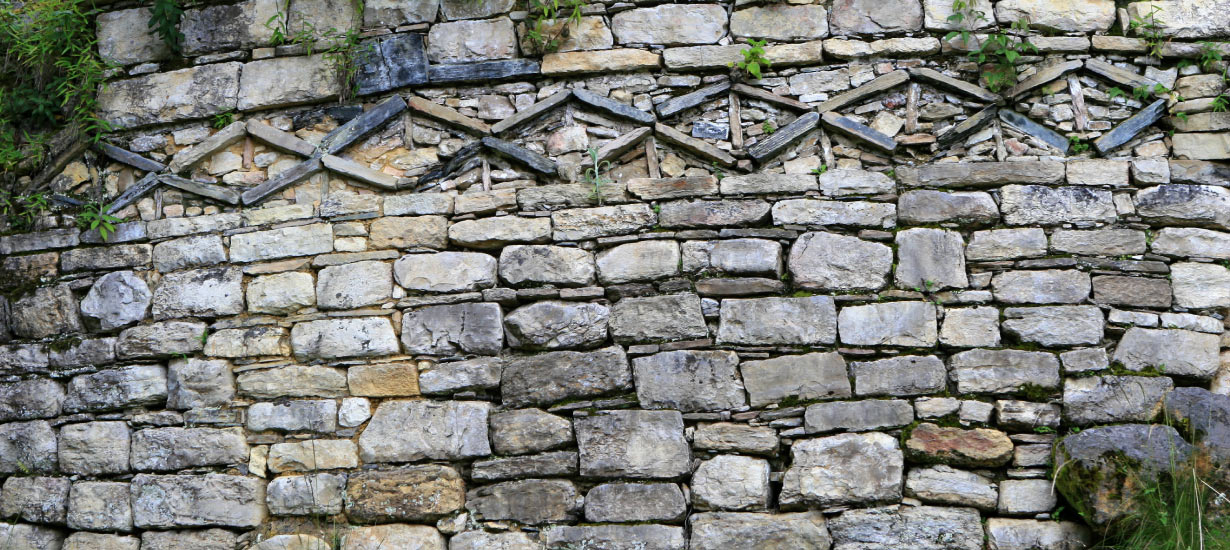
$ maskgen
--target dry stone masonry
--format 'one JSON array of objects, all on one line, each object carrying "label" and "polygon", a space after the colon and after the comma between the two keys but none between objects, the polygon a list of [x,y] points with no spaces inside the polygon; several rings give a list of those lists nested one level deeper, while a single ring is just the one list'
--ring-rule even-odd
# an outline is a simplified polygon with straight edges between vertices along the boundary
[{"label": "dry stone masonry", "polygon": [[[1230,117],[1223,109],[1225,61],[1199,62],[1202,51],[1230,52],[1230,6],[1223,0],[1160,1],[1161,57],[1127,29],[1150,2],[977,0],[986,19],[955,24],[950,0],[822,0],[700,3],[590,2],[554,52],[538,52],[527,35],[531,16],[511,0],[311,0],[192,3],[183,15],[183,59],[146,31],[149,7],[118,1],[98,21],[99,52],[119,68],[99,98],[103,116],[118,130],[56,176],[57,193],[98,187],[122,222],[108,240],[52,213],[33,232],[0,235],[0,546],[14,550],[796,550],[1077,550],[1120,513],[1114,456],[1157,470],[1173,455],[1201,453],[1230,472]],[[289,23],[362,31],[356,100],[340,105],[339,67],[318,50],[275,44],[267,21],[286,10]],[[1024,17],[1032,26],[1016,84],[992,93],[952,29],[972,28],[975,40]],[[771,66],[756,80],[730,70],[749,40],[763,40]],[[1164,412],[1188,430],[1157,425]]]}]

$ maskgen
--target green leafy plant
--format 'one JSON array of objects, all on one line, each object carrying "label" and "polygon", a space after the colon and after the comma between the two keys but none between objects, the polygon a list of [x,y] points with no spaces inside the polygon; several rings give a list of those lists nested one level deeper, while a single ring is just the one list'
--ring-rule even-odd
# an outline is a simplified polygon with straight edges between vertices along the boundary
[{"label": "green leafy plant", "polygon": [[[64,132],[92,142],[97,141],[111,126],[96,113],[96,94],[102,85],[109,67],[97,54],[94,23],[100,11],[85,0],[39,0],[23,2],[0,2],[0,83],[0,137],[0,186],[11,191],[16,178],[38,169],[47,157],[47,147],[53,135]],[[39,191],[46,182],[37,181],[20,191],[25,194]]]},{"label": "green leafy plant", "polygon": [[1157,19],[1157,15],[1163,8],[1155,3],[1149,3],[1150,11],[1142,16],[1134,16],[1130,18],[1128,30],[1133,31],[1145,40],[1147,49],[1148,55],[1159,59],[1163,57],[1162,51],[1166,40],[1164,34],[1163,26]]},{"label": "green leafy plant", "polygon": [[529,0],[527,14],[525,38],[529,40],[534,50],[538,53],[549,53],[557,50],[570,31],[580,22],[584,0]]},{"label": "green leafy plant", "polygon": [[212,127],[216,129],[222,129],[234,122],[234,113],[229,111],[213,115],[211,122]]},{"label": "green leafy plant", "polygon": [[828,168],[826,164],[820,164],[820,166],[811,170],[811,173],[818,176],[824,174]]},{"label": "green leafy plant", "polygon": [[1069,136],[1069,150],[1074,154],[1082,154],[1090,149],[1090,145],[1084,142],[1080,136]]},{"label": "green leafy plant", "polygon": [[1224,95],[1220,94],[1213,99],[1211,106],[1213,112],[1227,112],[1230,108],[1230,100]]},{"label": "green leafy plant", "polygon": [[1200,48],[1198,60],[1199,66],[1206,71],[1212,69],[1216,63],[1222,61],[1222,53],[1216,44],[1206,41],[1200,42]]},{"label": "green leafy plant", "polygon": [[776,127],[774,125],[771,121],[765,121],[762,125],[762,131],[766,134],[770,135],[776,131]]},{"label": "green leafy plant", "polygon": [[592,166],[586,169],[583,177],[584,181],[592,187],[591,195],[599,205],[603,205],[602,186],[613,182],[602,174],[604,170],[609,170],[611,163],[608,161],[599,161],[598,156],[598,149],[594,147],[590,147],[586,150],[591,160]]},{"label": "green leafy plant", "polygon": [[948,33],[944,39],[946,43],[954,38],[960,37],[963,43],[969,44],[971,40],[971,29],[987,19],[985,12],[974,9],[972,0],[953,0],[951,7],[953,13],[947,17],[947,20],[959,27],[959,29]]},{"label": "green leafy plant", "polygon": [[[371,53],[371,45],[361,45],[362,34],[356,29],[340,30],[334,27],[319,28],[307,21],[301,22],[292,28],[284,11],[280,7],[278,12],[267,20],[264,25],[272,31],[271,41],[274,46],[289,45],[303,45],[308,56],[318,53],[334,67],[340,84],[339,102],[346,103],[358,93],[358,66],[365,56]],[[361,19],[364,6],[362,1],[356,1],[355,6]]]},{"label": "green leafy plant", "polygon": [[1171,90],[1165,86],[1159,83],[1151,87],[1146,85],[1133,88],[1133,96],[1137,101],[1146,102],[1155,94],[1160,95],[1168,94]]},{"label": "green leafy plant", "polygon": [[766,40],[749,39],[749,47],[740,51],[744,59],[729,64],[728,66],[737,68],[744,71],[747,75],[754,79],[760,79],[762,76],[762,71],[771,67],[771,61],[765,55],[765,50]]},{"label": "green leafy plant", "polygon": [[[1037,48],[1033,44],[1019,40],[1013,36],[1002,31],[991,34],[973,51],[968,54],[970,59],[980,64],[990,63],[992,68],[984,69],[982,76],[989,88],[993,93],[1016,84],[1017,77],[1016,62],[1024,52],[1037,52]],[[1018,31],[1027,31],[1029,27],[1028,21],[1021,19],[1011,25],[1012,29]]]},{"label": "green leafy plant", "polygon": [[183,11],[177,0],[154,0],[148,24],[148,28],[164,42],[172,52],[178,55],[182,53],[182,48],[185,37],[178,28]]},{"label": "green leafy plant", "polygon": [[711,161],[711,170],[717,180],[720,182],[725,176],[724,172],[717,163],[716,161]]},{"label": "green leafy plant", "polygon": [[1127,98],[1127,93],[1123,90],[1117,87],[1112,87],[1107,90],[1107,95],[1108,99],[1112,100],[1116,98],[1120,97]]},{"label": "green leafy plant", "polygon": [[115,230],[114,224],[122,222],[120,218],[107,214],[107,205],[103,205],[96,202],[91,202],[84,205],[78,214],[76,219],[78,227],[83,230],[93,230],[97,229],[103,241],[106,241]]},{"label": "green leafy plant", "polygon": [[44,212],[48,210],[50,206],[45,196],[41,193],[35,193],[28,195],[14,195],[10,192],[0,190],[0,215],[8,219],[12,228],[16,230],[23,231],[32,228],[36,219]]}]

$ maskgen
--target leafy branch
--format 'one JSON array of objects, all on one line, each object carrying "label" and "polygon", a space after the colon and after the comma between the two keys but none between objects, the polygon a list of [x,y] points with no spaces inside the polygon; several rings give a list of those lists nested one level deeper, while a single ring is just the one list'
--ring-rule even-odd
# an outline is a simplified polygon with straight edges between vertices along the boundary
[{"label": "leafy branch", "polygon": [[1159,59],[1163,57],[1162,49],[1166,41],[1163,30],[1163,26],[1157,19],[1156,14],[1162,11],[1162,6],[1150,3],[1150,12],[1142,16],[1133,16],[1129,23],[1129,30],[1144,38],[1147,47],[1148,55]]},{"label": "leafy branch", "polygon": [[[1024,52],[1038,53],[1036,46],[1001,31],[988,35],[986,40],[981,43],[977,49],[969,53],[970,59],[980,64],[991,63],[993,67],[983,72],[983,77],[992,93],[1016,84],[1017,77],[1016,62]],[[1027,20],[1022,19],[1012,23],[1011,28],[1018,31],[1026,31],[1030,28]]]},{"label": "leafy branch", "polygon": [[151,13],[148,23],[148,28],[158,35],[173,53],[180,56],[185,37],[178,28],[183,12],[177,0],[155,0],[151,9]]},{"label": "leafy branch", "polygon": [[[529,8],[527,14],[527,28],[525,36],[530,42],[534,51],[541,53],[555,52],[561,46],[563,39],[567,37],[571,28],[580,22],[584,0],[529,0]],[[561,23],[560,19],[562,13],[568,13]]]},{"label": "leafy branch", "polygon": [[587,153],[591,159],[592,167],[585,170],[583,178],[586,183],[592,186],[592,191],[591,195],[599,206],[603,205],[602,186],[613,181],[602,174],[604,170],[609,171],[611,164],[609,161],[598,161],[598,149],[594,147],[587,148]]}]

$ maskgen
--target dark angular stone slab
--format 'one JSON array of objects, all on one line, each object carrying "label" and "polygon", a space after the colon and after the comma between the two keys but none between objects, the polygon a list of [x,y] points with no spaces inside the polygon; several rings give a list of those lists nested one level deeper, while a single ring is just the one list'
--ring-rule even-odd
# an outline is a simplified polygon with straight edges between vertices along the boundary
[{"label": "dark angular stone slab", "polygon": [[1225,186],[1227,181],[1230,181],[1230,166],[1224,163],[1196,160],[1181,160],[1171,159],[1169,163],[1171,178],[1171,183],[1182,183]]},{"label": "dark angular stone slab", "polygon": [[209,185],[196,182],[175,175],[165,174],[159,177],[160,181],[164,184],[181,190],[190,193],[228,203],[229,204],[238,204],[241,198],[239,193],[233,190],[217,185]]},{"label": "dark angular stone slab", "polygon": [[317,157],[305,161],[287,170],[274,179],[265,182],[245,192],[241,195],[244,204],[249,205],[255,204],[276,193],[288,187],[296,184],[313,175],[323,169],[322,161]]},{"label": "dark angular stone slab", "polygon": [[823,116],[823,122],[830,127],[857,139],[859,139],[887,152],[893,152],[898,145],[894,139],[865,125],[832,112],[826,112]]},{"label": "dark angular stone slab", "polygon": [[154,161],[122,148],[103,142],[99,142],[98,145],[99,150],[109,157],[117,161],[147,172],[159,172],[167,168],[164,164]]},{"label": "dark angular stone slab", "polygon": [[319,149],[324,154],[335,154],[359,139],[364,135],[382,125],[393,117],[402,112],[407,106],[405,101],[399,96],[393,96],[338,128],[323,138]]},{"label": "dark angular stone slab", "polygon": [[289,133],[274,128],[255,119],[250,119],[246,125],[247,132],[252,136],[280,150],[308,157],[312,156],[316,150],[315,146]]},{"label": "dark angular stone slab", "polygon": [[785,97],[751,86],[744,84],[736,84],[731,88],[735,93],[749,98],[763,101],[777,105],[802,111],[806,111],[812,108],[806,104],[790,98]]},{"label": "dark angular stone slab", "polygon": [[908,69],[909,74],[914,80],[932,85],[950,91],[963,94],[981,101],[998,104],[1002,104],[1004,100],[1001,96],[974,84],[950,77],[932,69],[919,67]]},{"label": "dark angular stone slab", "polygon": [[1054,147],[1066,155],[1070,146],[1068,140],[1062,135],[1038,123],[1019,113],[1006,109],[1001,109],[998,114],[999,118],[1004,122]]},{"label": "dark angular stone slab", "polygon": [[1165,111],[1167,99],[1159,99],[1123,122],[1112,130],[1093,142],[1098,151],[1103,154],[1113,150],[1133,139],[1138,134],[1161,118]]},{"label": "dark angular stone slab", "polygon": [[359,61],[358,73],[356,77],[359,96],[381,92],[405,86],[428,83],[428,65],[423,43],[423,35],[414,33],[401,33],[362,41],[361,46],[369,48]]},{"label": "dark angular stone slab", "polygon": [[578,100],[592,107],[598,108],[618,117],[645,124],[652,124],[655,120],[652,114],[603,96],[598,95],[590,91],[577,89],[573,91],[573,95]]},{"label": "dark angular stone slab", "polygon": [[642,127],[623,134],[611,141],[601,147],[598,152],[598,161],[611,160],[616,158],[630,150],[652,133],[652,129],[648,127]]},{"label": "dark angular stone slab", "polygon": [[729,90],[731,86],[730,82],[726,81],[708,86],[680,96],[672,98],[659,104],[656,108],[660,117],[668,117],[701,104]]},{"label": "dark angular stone slab", "polygon": [[766,135],[758,142],[747,148],[747,152],[756,162],[760,163],[773,158],[779,154],[787,147],[817,127],[820,118],[819,114],[813,111],[800,116],[790,123],[771,134]]},{"label": "dark angular stone slab", "polygon": [[1115,66],[1100,59],[1091,58],[1086,61],[1085,66],[1087,70],[1106,79],[1118,84],[1134,88],[1145,86],[1152,88],[1158,84],[1156,81]]},{"label": "dark angular stone slab", "polygon": [[948,131],[937,138],[938,143],[940,147],[946,148],[976,132],[983,126],[994,119],[999,109],[995,106],[990,106],[976,113],[953,127]]},{"label": "dark angular stone slab", "polygon": [[511,116],[491,126],[490,130],[494,134],[499,134],[520,124],[535,118],[564,103],[573,96],[571,90],[564,90],[554,94]]},{"label": "dark angular stone slab", "polygon": [[151,172],[128,188],[115,199],[107,210],[107,214],[112,214],[134,203],[143,196],[161,184],[158,178],[158,174]]},{"label": "dark angular stone slab", "polygon": [[1042,86],[1084,66],[1084,61],[1076,60],[1054,65],[1041,69],[1036,73],[1007,91],[1004,95],[1006,99],[1014,99],[1032,90]]},{"label": "dark angular stone slab", "polygon": [[450,177],[454,174],[471,169],[470,163],[473,162],[475,166],[480,162],[477,156],[483,147],[482,141],[475,141],[463,147],[442,167],[426,173],[418,179],[418,187],[422,188],[432,182]]},{"label": "dark angular stone slab", "polygon": [[413,111],[444,123],[452,125],[474,135],[481,136],[490,134],[491,130],[486,123],[464,115],[452,108],[437,104],[424,98],[416,96],[411,96],[408,105]]},{"label": "dark angular stone slab", "polygon": [[879,77],[861,86],[838,95],[824,102],[817,107],[818,112],[823,113],[836,110],[861,100],[884,92],[896,86],[906,83],[909,79],[908,73],[904,70],[896,70]]},{"label": "dark angular stone slab", "polygon": [[736,163],[733,157],[720,149],[703,141],[691,137],[665,124],[658,123],[654,126],[656,136],[667,142],[672,143],[690,153],[698,155],[703,159],[708,160],[727,166],[732,166]]},{"label": "dark angular stone slab", "polygon": [[539,62],[527,59],[513,59],[511,60],[492,61],[464,64],[455,64],[433,65],[429,66],[429,80],[433,83],[460,82],[504,79],[516,77],[539,75],[540,71]]},{"label": "dark angular stone slab", "polygon": [[492,137],[483,137],[482,144],[486,147],[501,155],[517,161],[537,172],[544,175],[554,175],[557,170],[556,163],[548,158],[507,141]]}]

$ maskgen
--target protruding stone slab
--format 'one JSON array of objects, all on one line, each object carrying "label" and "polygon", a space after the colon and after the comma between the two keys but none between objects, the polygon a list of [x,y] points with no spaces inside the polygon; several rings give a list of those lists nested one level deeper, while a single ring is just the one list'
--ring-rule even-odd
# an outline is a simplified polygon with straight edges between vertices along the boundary
[{"label": "protruding stone slab", "polygon": [[731,85],[730,81],[723,81],[680,96],[669,99],[659,104],[656,108],[660,117],[669,117],[685,110],[699,105],[719,96],[724,92],[730,89]]},{"label": "protruding stone slab", "polygon": [[993,119],[1000,110],[997,106],[992,106],[984,109],[957,124],[940,136],[937,141],[940,147],[948,147],[962,140],[976,132]]},{"label": "protruding stone slab", "polygon": [[395,190],[398,186],[396,177],[371,169],[355,161],[334,155],[325,155],[320,159],[326,168],[341,175],[387,190]]},{"label": "protruding stone slab", "polygon": [[538,62],[530,59],[508,59],[460,64],[439,64],[428,66],[429,80],[433,83],[466,82],[498,80],[521,77],[532,77],[540,74],[540,67]]},{"label": "protruding stone slab", "polygon": [[655,121],[653,114],[598,94],[586,90],[578,89],[573,91],[573,96],[579,101],[592,107],[600,109],[618,117],[644,124],[651,124]]},{"label": "protruding stone slab", "polygon": [[138,169],[150,172],[159,172],[167,168],[164,164],[151,160],[132,152],[105,142],[99,142],[97,146],[99,150],[112,159],[123,163]]},{"label": "protruding stone slab", "polygon": [[[1005,101],[1001,96],[974,84],[945,75],[935,70],[923,67],[908,68],[908,73],[913,79],[933,85],[940,88],[966,95],[974,99],[990,103],[1001,104]],[[927,2],[928,6],[933,2]]]},{"label": "protruding stone slab", "polygon": [[816,129],[820,116],[814,112],[808,112],[771,134],[765,136],[755,144],[747,148],[748,154],[758,162],[762,163],[778,155],[794,142]]},{"label": "protruding stone slab", "polygon": [[906,83],[909,79],[909,74],[904,70],[896,70],[877,78],[859,87],[836,96],[820,104],[815,110],[819,113],[825,113],[831,111],[835,111],[864,99],[884,92],[896,86]]},{"label": "protruding stone slab", "polygon": [[521,109],[515,114],[491,126],[490,131],[496,135],[539,116],[566,102],[572,97],[572,90],[562,90],[538,102],[527,108]]},{"label": "protruding stone slab", "polygon": [[664,123],[657,123],[654,127],[656,136],[667,142],[675,144],[686,151],[697,155],[704,159],[726,166],[731,166],[735,165],[735,159],[730,155],[714,146],[703,141],[689,136]]},{"label": "protruding stone slab", "polygon": [[238,205],[241,199],[240,193],[232,189],[218,185],[213,185],[200,183],[170,174],[159,175],[160,182],[166,185],[183,191],[229,204]]},{"label": "protruding stone slab", "polygon": [[1105,154],[1116,149],[1134,138],[1145,129],[1161,118],[1166,108],[1167,99],[1159,99],[1122,122],[1116,127],[1093,142],[1094,147],[1101,153]]},{"label": "protruding stone slab", "polygon": [[832,112],[826,112],[823,116],[824,123],[832,128],[887,152],[891,152],[895,150],[898,144],[894,139],[865,125],[846,117],[839,116]]},{"label": "protruding stone slab", "polygon": [[307,156],[313,155],[317,147],[300,139],[289,133],[279,130],[254,118],[247,121],[246,128],[248,134],[276,148],[286,152]]},{"label": "protruding stone slab", "polygon": [[1133,89],[1142,87],[1146,87],[1152,90],[1159,83],[1154,80],[1147,78],[1113,65],[1100,59],[1094,58],[1088,58],[1085,63],[1085,69],[1091,72],[1115,83]]},{"label": "protruding stone slab", "polygon": [[1057,149],[1064,154],[1068,153],[1069,141],[1062,135],[1042,125],[1035,122],[1027,117],[1009,109],[1000,109],[998,113],[1001,120]]},{"label": "protruding stone slab", "polygon": [[1065,75],[1070,72],[1078,70],[1084,67],[1084,61],[1080,60],[1074,60],[1039,69],[1034,75],[1019,83],[1012,88],[1004,92],[1004,97],[1010,99],[1014,99],[1026,93],[1053,81]]},{"label": "protruding stone slab", "polygon": [[179,173],[237,142],[246,135],[246,124],[242,122],[234,122],[200,142],[186,149],[179,151],[174,157],[168,168],[173,173]]},{"label": "protruding stone slab", "polygon": [[324,168],[319,158],[312,158],[297,165],[283,172],[276,177],[246,191],[241,196],[245,205],[253,205],[291,186],[299,183],[314,175]]},{"label": "protruding stone slab", "polygon": [[517,161],[537,172],[544,175],[554,175],[557,171],[556,163],[548,158],[508,141],[489,136],[481,138],[483,145],[500,155]]}]

